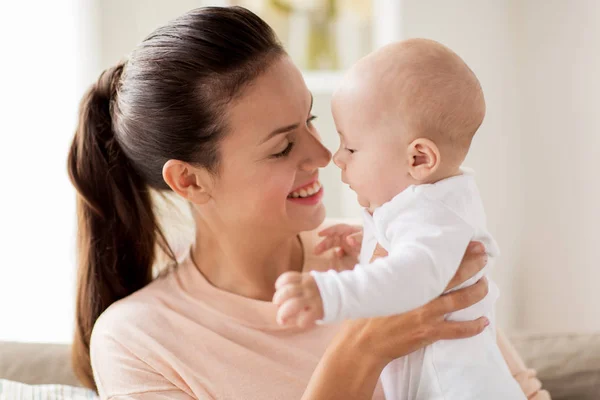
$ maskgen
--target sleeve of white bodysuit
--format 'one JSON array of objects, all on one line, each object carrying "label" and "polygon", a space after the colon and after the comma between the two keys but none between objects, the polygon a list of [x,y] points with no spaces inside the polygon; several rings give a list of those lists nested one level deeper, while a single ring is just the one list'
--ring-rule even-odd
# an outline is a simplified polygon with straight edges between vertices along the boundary
[{"label": "sleeve of white bodysuit", "polygon": [[370,264],[357,264],[353,270],[341,271],[311,272],[317,283],[323,301],[324,313],[323,323],[337,322],[346,319],[362,318],[398,314],[420,307],[443,293],[445,288],[459,266],[467,246],[474,234],[473,228],[456,214],[442,206],[433,206],[407,214],[401,215],[388,225],[386,235],[390,240],[389,256],[377,259]]}]

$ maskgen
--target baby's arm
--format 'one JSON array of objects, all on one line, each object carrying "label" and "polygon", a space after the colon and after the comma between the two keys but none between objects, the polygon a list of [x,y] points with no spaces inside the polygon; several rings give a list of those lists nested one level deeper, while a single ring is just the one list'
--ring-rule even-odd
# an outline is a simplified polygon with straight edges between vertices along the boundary
[{"label": "baby's arm", "polygon": [[340,272],[332,271],[311,273],[317,284],[323,305],[324,322],[333,322],[345,319],[360,318],[398,314],[420,307],[441,294],[454,274],[474,233],[470,225],[453,213],[442,206],[433,206],[420,213],[401,215],[389,224],[385,235],[391,242],[388,256],[378,259],[367,265],[357,265],[353,270]]},{"label": "baby's arm", "polygon": [[356,265],[353,270],[339,272],[335,271],[303,273],[287,272],[277,280],[274,301],[278,306],[278,319],[281,324],[293,323],[302,326],[307,326],[320,319],[324,322],[332,322],[347,319],[399,314],[423,305],[442,294],[455,272],[474,233],[470,225],[450,211],[439,205],[426,207],[420,212],[412,212],[399,216],[388,225],[385,235],[391,242],[389,255],[366,265]]}]

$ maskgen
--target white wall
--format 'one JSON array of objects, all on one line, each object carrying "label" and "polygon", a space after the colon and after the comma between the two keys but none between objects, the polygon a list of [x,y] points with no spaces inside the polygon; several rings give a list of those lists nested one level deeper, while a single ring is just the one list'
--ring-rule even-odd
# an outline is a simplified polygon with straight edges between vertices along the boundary
[{"label": "white wall", "polygon": [[202,0],[179,0],[175,1],[153,0],[95,0],[99,6],[98,18],[100,25],[101,38],[100,45],[100,62],[103,69],[114,65],[129,53],[138,44],[156,28],[190,10],[201,6]]},{"label": "white wall", "polygon": [[516,2],[521,19],[519,25],[519,72],[522,148],[523,199],[526,207],[525,219],[520,227],[523,231],[523,240],[520,278],[522,295],[521,313],[518,327],[554,331],[577,330],[600,330],[600,263],[597,255],[600,220],[600,2],[593,0],[564,1],[555,0],[530,0],[523,2]]},{"label": "white wall", "polygon": [[3,79],[0,106],[2,117],[2,143],[0,147],[0,301],[0,340],[41,341],[71,341],[73,331],[75,242],[75,194],[67,177],[66,157],[75,128],[79,100],[92,78],[88,72],[95,67],[95,39],[92,3],[73,0],[64,0],[56,2],[39,2],[34,6],[29,2],[3,2],[0,6],[0,15],[7,16],[0,25],[0,36],[3,59],[0,68]]}]

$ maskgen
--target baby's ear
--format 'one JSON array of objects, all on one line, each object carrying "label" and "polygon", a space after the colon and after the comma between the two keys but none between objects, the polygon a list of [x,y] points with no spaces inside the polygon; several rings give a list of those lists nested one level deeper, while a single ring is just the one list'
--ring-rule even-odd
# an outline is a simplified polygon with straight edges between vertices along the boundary
[{"label": "baby's ear", "polygon": [[420,182],[426,182],[438,170],[441,160],[439,148],[433,141],[423,138],[418,138],[409,144],[407,151],[408,163],[408,171],[412,178]]}]

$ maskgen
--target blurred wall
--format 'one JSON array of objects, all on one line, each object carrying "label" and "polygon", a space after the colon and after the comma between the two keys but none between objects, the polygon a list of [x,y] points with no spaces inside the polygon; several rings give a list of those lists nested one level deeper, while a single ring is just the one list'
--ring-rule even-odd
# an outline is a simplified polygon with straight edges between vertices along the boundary
[{"label": "blurred wall", "polygon": [[564,1],[558,0],[514,1],[517,6],[516,13],[520,19],[518,24],[519,108],[522,130],[521,173],[523,181],[522,194],[526,212],[519,227],[523,235],[519,274],[521,298],[518,326],[554,331],[577,330],[600,330],[600,263],[596,252],[600,235],[600,75],[600,2],[593,0]]}]

